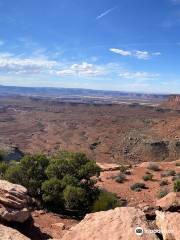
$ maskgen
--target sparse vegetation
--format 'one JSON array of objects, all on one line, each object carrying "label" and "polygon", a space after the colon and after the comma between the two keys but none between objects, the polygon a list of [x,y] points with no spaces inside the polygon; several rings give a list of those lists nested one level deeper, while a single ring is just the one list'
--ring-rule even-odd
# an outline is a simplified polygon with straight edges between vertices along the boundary
[{"label": "sparse vegetation", "polygon": [[131,190],[135,191],[139,192],[137,191],[141,191],[141,190],[146,188],[145,184],[143,183],[136,183],[130,186]]},{"label": "sparse vegetation", "polygon": [[110,210],[108,209],[113,209],[122,205],[121,201],[119,200],[115,194],[102,190],[101,191],[97,199],[94,203],[92,207],[92,212],[103,211]]},{"label": "sparse vegetation", "polygon": [[180,166],[180,162],[178,162],[174,165],[179,166]]},{"label": "sparse vegetation", "polygon": [[123,183],[126,179],[126,175],[122,173],[120,173],[115,177],[115,181],[119,183]]},{"label": "sparse vegetation", "polygon": [[5,153],[4,150],[0,150],[0,161],[3,161]]},{"label": "sparse vegetation", "polygon": [[160,189],[158,193],[157,194],[157,198],[159,199],[164,197],[169,193],[168,189],[164,188],[166,189]]},{"label": "sparse vegetation", "polygon": [[120,172],[126,174],[127,171],[129,170],[130,166],[126,165],[122,165],[122,163],[119,167]]},{"label": "sparse vegetation", "polygon": [[8,168],[8,165],[4,162],[0,162],[0,179],[3,179],[6,172]]},{"label": "sparse vegetation", "polygon": [[161,177],[165,177],[174,176],[176,175],[176,172],[173,170],[167,170],[161,173]]},{"label": "sparse vegetation", "polygon": [[153,178],[153,174],[147,174],[143,176],[143,180],[146,181],[151,181]]},{"label": "sparse vegetation", "polygon": [[180,192],[180,179],[179,179],[175,181],[174,184],[174,192]]},{"label": "sparse vegetation", "polygon": [[158,184],[161,186],[165,186],[169,184],[168,180],[163,180]]},{"label": "sparse vegetation", "polygon": [[160,171],[159,165],[156,163],[150,162],[148,166],[148,169],[154,171]]}]

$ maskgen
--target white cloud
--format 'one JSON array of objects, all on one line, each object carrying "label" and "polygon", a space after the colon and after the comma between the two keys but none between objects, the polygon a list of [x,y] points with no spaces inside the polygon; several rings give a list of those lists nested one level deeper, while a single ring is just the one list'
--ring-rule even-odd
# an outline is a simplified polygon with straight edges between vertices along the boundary
[{"label": "white cloud", "polygon": [[162,54],[159,52],[155,52],[151,53],[147,51],[143,51],[137,50],[129,51],[121,49],[115,48],[110,48],[109,50],[114,53],[124,56],[130,56],[134,57],[138,59],[142,59],[145,60],[149,59],[153,56],[158,56]]},{"label": "white cloud", "polygon": [[40,58],[25,58],[14,56],[10,53],[0,53],[0,70],[1,72],[10,73],[12,72],[17,74],[24,73],[29,73],[31,74],[35,73],[39,73],[43,71],[51,69],[57,65],[57,64],[55,61],[51,61],[46,59]]},{"label": "white cloud", "polygon": [[103,67],[96,65],[91,64],[86,62],[84,62],[80,64],[73,64],[68,68],[56,71],[51,71],[51,74],[54,74],[58,76],[84,76],[89,77],[100,76],[105,74],[105,69]]},{"label": "white cloud", "polygon": [[145,80],[149,80],[157,78],[159,75],[159,74],[150,73],[146,72],[131,72],[125,71],[127,72],[123,72],[118,75],[121,77],[127,79],[134,79]]},{"label": "white cloud", "polygon": [[133,56],[139,59],[144,59],[145,60],[150,58],[150,53],[146,51],[135,51],[133,55],[135,55]]},{"label": "white cloud", "polygon": [[133,54],[129,51],[126,51],[121,49],[113,48],[108,49],[112,52],[119,54],[123,56],[130,56]]},{"label": "white cloud", "polygon": [[100,14],[96,17],[96,20],[98,20],[104,17],[116,9],[118,7],[114,7],[112,8],[111,8]]}]

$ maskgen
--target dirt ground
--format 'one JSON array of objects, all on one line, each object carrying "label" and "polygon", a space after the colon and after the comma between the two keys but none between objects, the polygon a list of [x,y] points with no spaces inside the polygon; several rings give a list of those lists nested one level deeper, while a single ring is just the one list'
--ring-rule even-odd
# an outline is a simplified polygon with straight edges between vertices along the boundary
[{"label": "dirt ground", "polygon": [[[161,175],[164,171],[169,170],[173,170],[177,173],[180,173],[180,166],[176,166],[177,161],[178,162],[180,163],[180,159],[176,161],[170,162],[166,162],[162,163],[162,162],[157,163],[160,169],[160,171],[154,171],[150,170],[147,168],[148,164],[147,162],[134,166],[131,169],[131,175],[126,175],[126,180],[122,183],[117,183],[113,177],[118,175],[119,171],[120,170],[112,171],[107,171],[101,172],[100,179],[102,180],[98,182],[98,186],[99,186],[111,192],[112,192],[116,193],[118,197],[126,200],[128,206],[147,205],[154,206],[157,199],[157,194],[160,190],[161,189],[166,189],[170,192],[173,191],[173,185],[172,176],[162,178]],[[147,189],[143,189],[142,191],[138,192],[132,191],[130,188],[131,185],[138,182],[145,183]],[[147,171],[153,174],[153,178],[152,181],[144,181],[143,178]],[[168,185],[162,187],[159,185],[162,180],[168,180]]]},{"label": "dirt ground", "polygon": [[131,104],[121,104],[117,105],[113,104],[105,105],[60,103],[55,101],[45,100],[34,100],[26,97],[16,98],[0,98],[0,143],[11,144],[16,145],[21,150],[27,153],[36,153],[45,152],[51,154],[61,150],[77,151],[84,152],[91,158],[99,162],[106,163],[128,162],[135,164],[146,161],[170,161],[180,158],[180,111],[163,109],[156,107]]}]

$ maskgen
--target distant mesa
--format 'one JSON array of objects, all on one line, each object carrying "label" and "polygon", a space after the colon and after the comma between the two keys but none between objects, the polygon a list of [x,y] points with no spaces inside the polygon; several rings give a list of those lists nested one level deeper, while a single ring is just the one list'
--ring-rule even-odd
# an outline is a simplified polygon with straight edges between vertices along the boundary
[{"label": "distant mesa", "polygon": [[168,107],[176,109],[180,109],[180,94],[173,94],[175,95],[170,95],[167,101],[164,105],[166,107]]},{"label": "distant mesa", "polygon": [[180,94],[176,95],[171,95],[169,98],[168,102],[171,103],[179,103],[180,105]]}]

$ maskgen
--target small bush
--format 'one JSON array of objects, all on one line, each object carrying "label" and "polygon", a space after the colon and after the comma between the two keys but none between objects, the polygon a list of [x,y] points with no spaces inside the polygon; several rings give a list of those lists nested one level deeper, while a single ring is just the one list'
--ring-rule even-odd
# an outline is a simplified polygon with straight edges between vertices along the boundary
[{"label": "small bush", "polygon": [[141,190],[146,188],[145,184],[143,183],[136,183],[130,186],[131,190],[136,191],[141,191]]},{"label": "small bush", "polygon": [[169,184],[168,180],[163,180],[158,184],[161,186],[165,186]]},{"label": "small bush", "polygon": [[166,189],[160,189],[158,193],[157,194],[157,198],[159,199],[164,197],[170,192]]},{"label": "small bush", "polygon": [[95,201],[92,207],[92,212],[105,211],[111,209],[113,209],[117,207],[121,206],[121,202],[120,201],[117,197],[116,194],[111,193],[104,190],[101,190],[101,191],[98,197]]},{"label": "small bush", "polygon": [[150,161],[148,168],[150,170],[156,171],[160,171],[159,165],[155,163],[151,162]]},{"label": "small bush", "polygon": [[4,162],[0,162],[0,179],[3,179],[8,168],[8,164],[7,164]]},{"label": "small bush", "polygon": [[129,168],[132,166],[126,165],[120,165],[119,167],[120,173],[126,174],[129,175],[132,173],[129,171]]},{"label": "small bush", "polygon": [[175,176],[176,172],[173,170],[167,170],[161,173],[161,177],[164,177]]},{"label": "small bush", "polygon": [[175,181],[174,184],[174,192],[180,192],[180,179],[179,179]]},{"label": "small bush", "polygon": [[4,150],[0,150],[0,161],[3,161],[6,154]]},{"label": "small bush", "polygon": [[126,179],[126,178],[125,174],[121,173],[119,174],[115,177],[115,181],[119,183],[123,183]]},{"label": "small bush", "polygon": [[148,175],[144,175],[143,178],[144,181],[151,181],[153,179],[153,175],[151,174],[146,174]]}]

